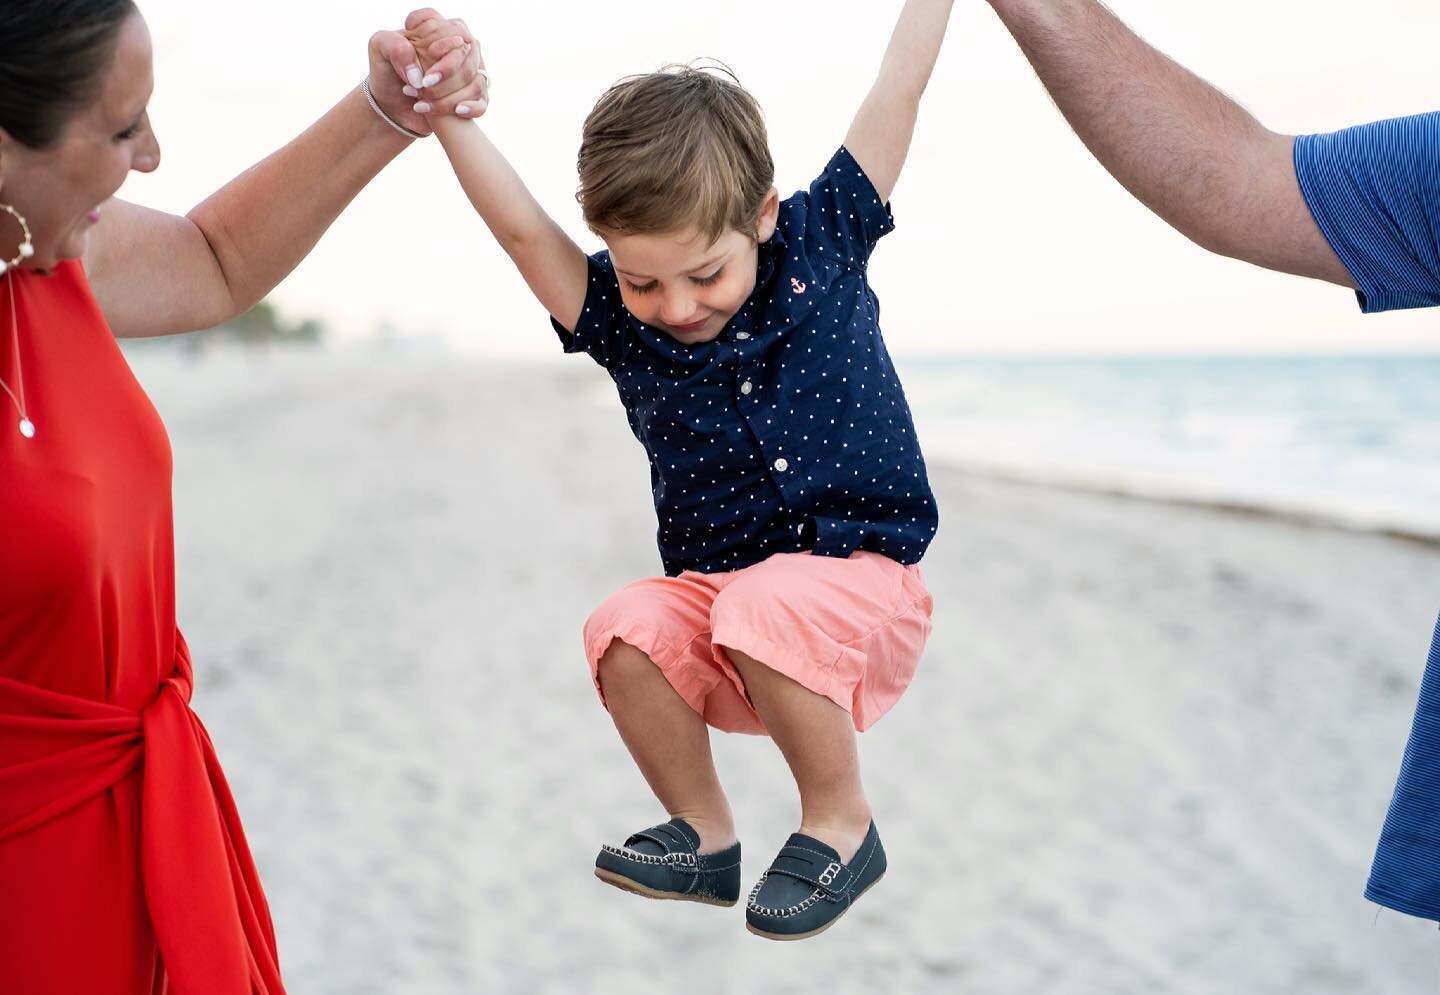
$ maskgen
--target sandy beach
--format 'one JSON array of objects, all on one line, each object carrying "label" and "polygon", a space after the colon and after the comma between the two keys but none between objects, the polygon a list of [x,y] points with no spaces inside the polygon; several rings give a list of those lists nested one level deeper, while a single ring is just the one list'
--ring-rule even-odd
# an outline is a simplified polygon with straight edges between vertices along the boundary
[{"label": "sandy beach", "polygon": [[[889,876],[834,930],[806,944],[770,944],[745,933],[742,910],[642,901],[601,885],[590,873],[597,845],[663,818],[593,695],[580,653],[579,628],[591,607],[618,585],[659,570],[645,461],[602,372],[587,363],[510,367],[446,355],[292,350],[208,353],[140,347],[130,357],[170,429],[175,455],[180,617],[197,665],[196,710],[212,731],[272,903],[287,984],[293,993],[994,993],[998,995],[1394,995],[1440,991],[1440,944],[1433,924],[1378,910],[1360,895],[1400,761],[1440,595],[1440,548],[1399,539],[1241,514],[1015,484],[932,467],[943,527],[922,567],[937,600],[935,634],[909,696],[861,742],[871,797],[890,858]],[[799,819],[784,761],[767,741],[727,736],[715,742],[745,848],[747,889]]]}]

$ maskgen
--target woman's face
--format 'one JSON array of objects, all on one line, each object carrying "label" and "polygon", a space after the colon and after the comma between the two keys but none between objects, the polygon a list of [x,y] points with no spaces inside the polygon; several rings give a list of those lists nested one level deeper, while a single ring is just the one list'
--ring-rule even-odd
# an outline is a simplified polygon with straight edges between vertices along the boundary
[{"label": "woman's face", "polygon": [[[42,269],[52,268],[59,260],[80,258],[85,250],[90,229],[100,218],[101,205],[115,194],[130,171],[151,172],[159,165],[160,151],[145,111],[154,85],[150,37],[143,18],[136,12],[129,16],[119,32],[113,59],[100,76],[86,105],[69,120],[57,140],[45,149],[32,149],[17,142],[0,129],[0,202],[7,203],[24,215],[31,229],[35,253],[28,265]],[[0,213],[0,260],[14,257],[19,239],[18,226]]]}]

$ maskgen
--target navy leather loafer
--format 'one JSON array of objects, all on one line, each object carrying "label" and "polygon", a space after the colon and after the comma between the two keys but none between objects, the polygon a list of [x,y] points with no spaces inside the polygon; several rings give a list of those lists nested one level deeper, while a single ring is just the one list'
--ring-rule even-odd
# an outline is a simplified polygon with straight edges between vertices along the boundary
[{"label": "navy leather loafer", "polygon": [[835,849],[820,841],[799,833],[793,834],[750,893],[746,908],[747,927],[752,933],[772,940],[797,940],[816,935],[833,925],[886,871],[886,856],[873,821],[864,840],[849,864],[842,863]]},{"label": "navy leather loafer", "polygon": [[604,882],[648,898],[690,901],[720,906],[733,906],[738,900],[740,889],[740,843],[717,853],[700,855],[698,834],[681,818],[634,834],[627,839],[623,847],[604,845],[596,858],[595,875]]}]

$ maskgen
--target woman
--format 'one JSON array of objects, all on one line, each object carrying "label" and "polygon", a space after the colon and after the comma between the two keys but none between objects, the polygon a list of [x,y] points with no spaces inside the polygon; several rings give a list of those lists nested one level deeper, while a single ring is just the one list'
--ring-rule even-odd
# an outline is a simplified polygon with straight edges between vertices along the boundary
[{"label": "woman", "polygon": [[[283,992],[268,911],[235,810],[205,731],[188,706],[192,683],[188,651],[175,626],[169,448],[163,426],[124,362],[113,336],[159,335],[214,326],[247,310],[292,270],[361,187],[428,127],[402,82],[418,60],[401,34],[383,31],[370,39],[370,88],[357,87],[296,140],[221,189],[182,219],[110,199],[130,171],[155,170],[160,150],[144,111],[153,85],[151,49],[145,23],[131,0],[7,0],[0,8],[0,293],[0,989],[18,995],[176,992],[180,995],[273,995]],[[458,22],[438,54],[424,97],[436,113],[484,110],[477,48]]]}]

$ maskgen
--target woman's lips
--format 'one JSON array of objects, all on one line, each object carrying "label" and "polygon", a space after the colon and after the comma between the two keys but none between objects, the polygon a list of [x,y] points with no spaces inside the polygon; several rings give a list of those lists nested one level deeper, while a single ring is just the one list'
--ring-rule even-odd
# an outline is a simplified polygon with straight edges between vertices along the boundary
[{"label": "woman's lips", "polygon": [[679,325],[670,325],[668,326],[672,331],[684,333],[689,333],[698,331],[702,329],[708,320],[707,318],[689,324]]}]

